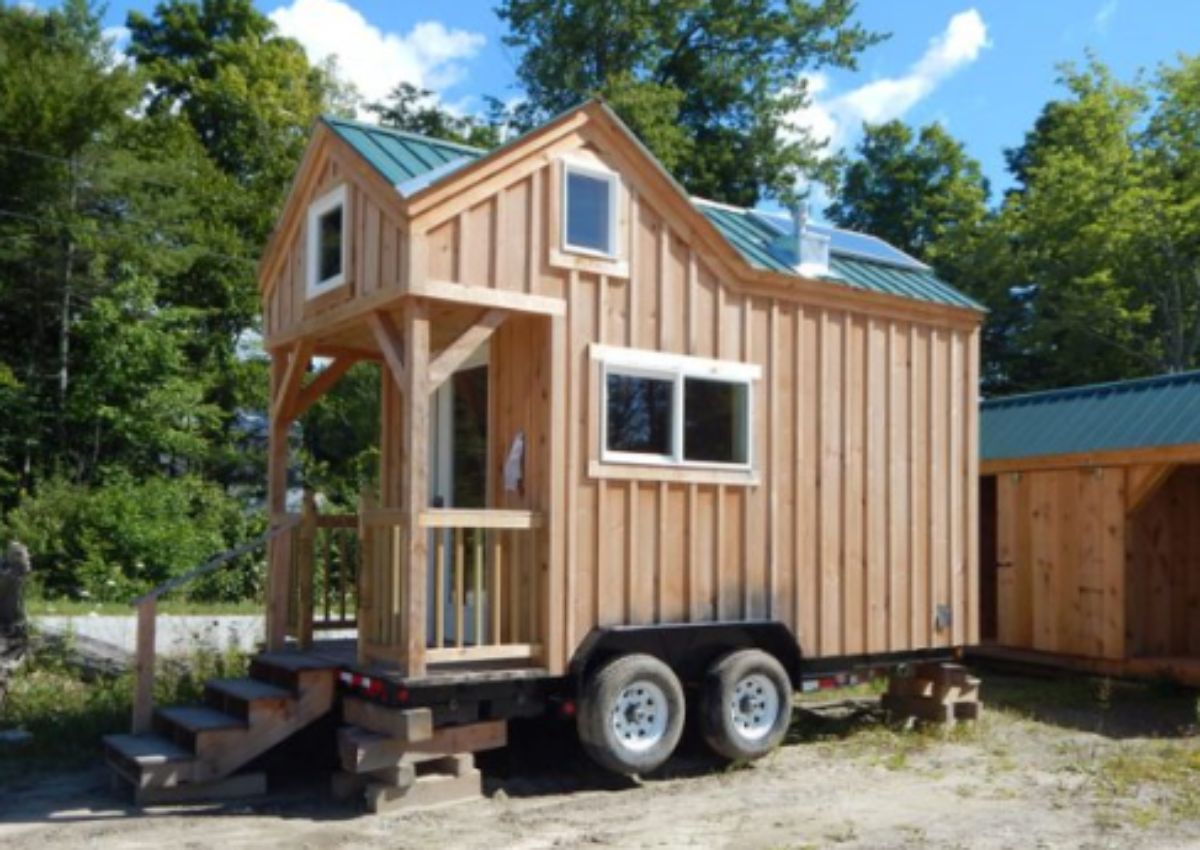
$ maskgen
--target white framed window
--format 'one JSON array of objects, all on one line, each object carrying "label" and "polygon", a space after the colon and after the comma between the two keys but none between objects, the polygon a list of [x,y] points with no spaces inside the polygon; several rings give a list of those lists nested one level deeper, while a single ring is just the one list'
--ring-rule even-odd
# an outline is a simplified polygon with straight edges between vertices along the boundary
[{"label": "white framed window", "polygon": [[617,174],[597,165],[564,159],[562,174],[562,241],[562,250],[611,259],[616,257],[618,252],[618,216],[619,180]]},{"label": "white framed window", "polygon": [[668,354],[660,352],[596,345],[592,347],[592,357],[599,363],[600,385],[600,453],[602,462],[696,468],[751,470],[753,461],[750,425],[752,421],[753,383],[761,378],[761,367],[753,364]]},{"label": "white framed window", "polygon": [[306,296],[311,299],[346,284],[346,252],[349,222],[346,207],[346,185],[341,185],[316,200],[309,206],[307,225],[307,275]]}]

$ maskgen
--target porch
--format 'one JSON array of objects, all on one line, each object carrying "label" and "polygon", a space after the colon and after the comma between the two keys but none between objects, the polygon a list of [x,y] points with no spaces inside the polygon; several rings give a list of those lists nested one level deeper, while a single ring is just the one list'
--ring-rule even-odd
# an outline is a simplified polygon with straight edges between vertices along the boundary
[{"label": "porch", "polygon": [[[367,312],[343,323],[321,323],[316,332],[273,349],[269,495],[273,527],[288,529],[270,540],[266,600],[268,652],[290,648],[327,654],[342,667],[408,680],[479,667],[543,670],[552,666],[550,601],[556,576],[551,566],[548,514],[552,498],[550,411],[557,368],[550,351],[561,317],[407,297],[387,309]],[[355,513],[321,513],[310,493],[299,514],[285,512],[288,427],[356,362],[376,363],[381,376],[378,481],[365,489]],[[313,357],[329,358],[329,364],[306,381]],[[340,644],[317,639],[325,635],[340,637]]]}]

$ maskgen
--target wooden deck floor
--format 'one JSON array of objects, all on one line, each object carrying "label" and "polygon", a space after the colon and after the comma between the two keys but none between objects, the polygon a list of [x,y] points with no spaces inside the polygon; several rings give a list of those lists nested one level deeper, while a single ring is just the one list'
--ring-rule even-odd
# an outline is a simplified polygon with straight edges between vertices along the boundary
[{"label": "wooden deck floor", "polygon": [[545,668],[517,661],[467,661],[431,664],[423,677],[404,676],[398,667],[378,663],[363,665],[358,663],[356,641],[352,638],[315,640],[312,648],[303,652],[293,647],[285,650],[285,654],[293,656],[297,663],[316,663],[336,667],[340,670],[379,678],[408,687],[420,686],[424,684],[450,684],[487,681],[507,681],[517,679],[533,679],[546,677],[549,673]]}]

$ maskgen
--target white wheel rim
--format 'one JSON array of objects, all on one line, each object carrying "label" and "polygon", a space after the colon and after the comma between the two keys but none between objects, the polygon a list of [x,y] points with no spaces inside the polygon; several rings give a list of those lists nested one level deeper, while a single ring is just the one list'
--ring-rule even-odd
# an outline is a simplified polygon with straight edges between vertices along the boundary
[{"label": "white wheel rim", "polygon": [[777,688],[770,678],[760,673],[752,673],[737,681],[729,702],[731,720],[735,729],[742,738],[751,741],[760,740],[768,735],[775,726],[780,713],[781,701]]},{"label": "white wheel rim", "polygon": [[610,724],[618,743],[627,750],[640,753],[649,750],[662,740],[667,730],[669,710],[666,694],[660,686],[648,680],[635,680],[626,686],[619,694],[610,716]]}]

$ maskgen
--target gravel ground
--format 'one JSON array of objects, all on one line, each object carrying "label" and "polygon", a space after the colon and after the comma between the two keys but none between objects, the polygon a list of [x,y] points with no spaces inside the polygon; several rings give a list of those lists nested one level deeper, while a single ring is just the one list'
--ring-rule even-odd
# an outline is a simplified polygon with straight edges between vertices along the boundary
[{"label": "gravel ground", "polygon": [[631,847],[782,848],[847,847],[1079,848],[1200,847],[1200,747],[1196,727],[1196,695],[1079,681],[1048,681],[987,674],[983,694],[991,705],[979,723],[947,733],[892,729],[882,723],[872,698],[803,704],[787,745],[764,761],[740,770],[714,764],[690,741],[660,776],[634,781],[610,777],[589,766],[567,728],[547,730],[545,724],[516,730],[510,747],[483,759],[486,799],[437,810],[369,816],[318,793],[325,777],[316,770],[297,770],[298,753],[273,771],[271,797],[226,807],[153,809],[144,813],[122,806],[109,796],[103,771],[29,777],[0,790],[0,847],[201,847],[512,848]]}]

